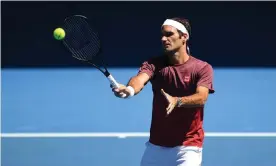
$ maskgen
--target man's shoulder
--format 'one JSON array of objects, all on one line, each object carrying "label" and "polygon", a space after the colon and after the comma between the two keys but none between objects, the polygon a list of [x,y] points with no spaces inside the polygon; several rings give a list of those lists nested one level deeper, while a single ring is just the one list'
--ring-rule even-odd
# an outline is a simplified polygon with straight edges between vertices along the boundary
[{"label": "man's shoulder", "polygon": [[212,68],[212,65],[208,62],[204,60],[197,58],[193,56],[191,56],[193,63],[197,69],[200,69],[208,67]]}]

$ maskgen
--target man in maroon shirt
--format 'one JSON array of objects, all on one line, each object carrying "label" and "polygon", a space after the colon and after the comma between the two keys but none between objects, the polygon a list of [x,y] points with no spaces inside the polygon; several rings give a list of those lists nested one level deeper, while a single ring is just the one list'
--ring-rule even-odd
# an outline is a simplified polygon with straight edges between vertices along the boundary
[{"label": "man in maroon shirt", "polygon": [[[150,131],[150,137],[141,162],[141,166],[200,166],[202,159],[202,151],[204,136],[203,122],[204,104],[206,103],[209,93],[214,93],[213,84],[213,69],[211,65],[190,55],[188,49],[187,42],[190,36],[190,25],[187,19],[174,18],[168,19],[163,23],[161,30],[162,34],[162,42],[164,50],[164,55],[160,56],[154,57],[142,64],[137,75],[131,78],[126,86],[122,85],[117,89],[113,89],[114,94],[118,97],[125,98],[131,97],[139,93],[148,82],[152,83],[153,98],[152,119]],[[122,97],[123,93],[127,97]]]}]

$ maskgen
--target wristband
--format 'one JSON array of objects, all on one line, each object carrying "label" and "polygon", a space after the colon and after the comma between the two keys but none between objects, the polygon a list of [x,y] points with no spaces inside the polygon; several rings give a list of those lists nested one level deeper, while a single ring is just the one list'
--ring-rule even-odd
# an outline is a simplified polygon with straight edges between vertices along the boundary
[{"label": "wristband", "polygon": [[127,88],[130,92],[130,95],[127,97],[131,97],[134,96],[135,92],[134,88],[130,86],[127,86]]}]

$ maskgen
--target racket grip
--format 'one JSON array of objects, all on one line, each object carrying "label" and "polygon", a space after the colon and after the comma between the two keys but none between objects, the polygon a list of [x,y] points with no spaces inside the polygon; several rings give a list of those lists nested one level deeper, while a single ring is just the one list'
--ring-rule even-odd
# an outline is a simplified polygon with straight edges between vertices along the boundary
[{"label": "racket grip", "polygon": [[111,74],[107,77],[109,81],[112,86],[112,87],[117,88],[119,88],[119,85],[112,75]]},{"label": "racket grip", "polygon": [[[112,75],[111,74],[107,77],[109,81],[113,88],[119,88],[119,85]],[[126,94],[122,94],[122,97],[125,98],[126,96]]]}]

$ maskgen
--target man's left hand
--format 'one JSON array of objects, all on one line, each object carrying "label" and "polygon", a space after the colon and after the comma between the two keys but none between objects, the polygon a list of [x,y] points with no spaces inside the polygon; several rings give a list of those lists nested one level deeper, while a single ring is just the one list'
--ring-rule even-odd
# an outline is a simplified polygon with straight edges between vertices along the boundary
[{"label": "man's left hand", "polygon": [[169,104],[167,108],[166,107],[167,115],[171,113],[174,108],[176,107],[177,103],[177,97],[170,96],[170,95],[166,93],[162,88],[161,91],[161,92],[167,100]]}]

